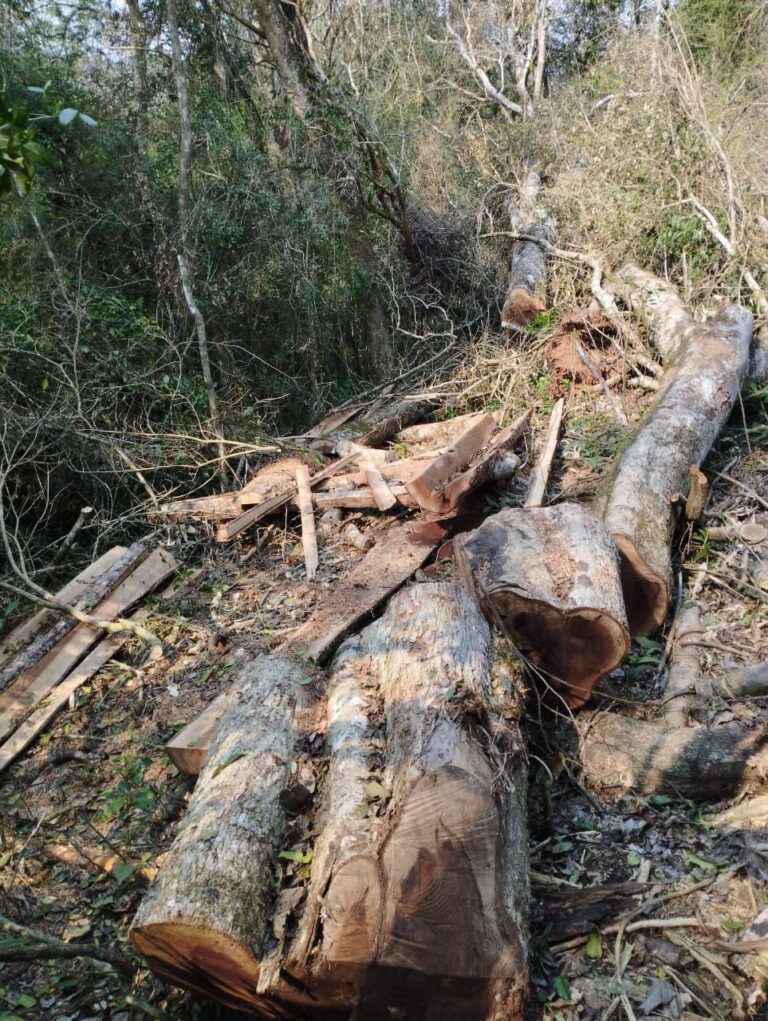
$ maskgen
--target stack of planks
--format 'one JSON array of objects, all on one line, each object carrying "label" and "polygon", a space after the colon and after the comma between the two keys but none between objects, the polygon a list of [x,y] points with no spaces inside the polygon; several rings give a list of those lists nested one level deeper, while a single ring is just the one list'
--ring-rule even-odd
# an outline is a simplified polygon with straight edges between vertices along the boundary
[{"label": "stack of planks", "polygon": [[[121,648],[130,635],[124,631],[104,636],[103,632],[68,615],[61,616],[44,609],[30,617],[3,639],[0,645],[0,772],[14,761],[35,739],[82,685],[88,682]],[[160,549],[151,550],[141,542],[127,548],[116,545],[57,592],[57,600],[87,611],[100,621],[110,622],[126,615],[147,595],[169,580],[178,571],[178,564],[170,554]],[[141,620],[147,613],[139,609],[132,619]]]}]

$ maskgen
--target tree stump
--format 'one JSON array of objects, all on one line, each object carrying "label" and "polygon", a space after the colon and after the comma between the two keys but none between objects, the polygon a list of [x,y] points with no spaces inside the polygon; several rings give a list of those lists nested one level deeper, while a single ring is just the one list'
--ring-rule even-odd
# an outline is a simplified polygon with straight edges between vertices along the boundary
[{"label": "tree stump", "polygon": [[489,618],[502,624],[509,638],[532,663],[537,673],[574,708],[587,701],[595,685],[620,663],[628,651],[629,643],[616,547],[599,519],[588,508],[574,504],[562,504],[546,508],[506,509],[488,518],[476,531],[455,539],[455,561],[459,572]]}]

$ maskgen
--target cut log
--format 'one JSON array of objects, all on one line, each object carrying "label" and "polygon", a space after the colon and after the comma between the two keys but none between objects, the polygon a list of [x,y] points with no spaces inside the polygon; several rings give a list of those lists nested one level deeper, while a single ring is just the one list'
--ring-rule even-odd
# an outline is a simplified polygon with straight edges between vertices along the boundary
[{"label": "cut log", "polygon": [[[21,674],[0,696],[0,740],[4,739],[16,726],[27,711],[39,703],[69,672],[98,640],[102,633],[89,625],[79,624],[64,637],[39,666]],[[178,570],[178,564],[167,551],[155,550],[118,585],[111,594],[94,608],[93,614],[103,621],[114,620],[132,607],[137,601],[157,587]]]},{"label": "cut log", "polygon": [[[264,518],[281,510],[295,498],[296,489],[295,484],[284,493],[275,496],[261,504],[250,508],[234,520],[219,527],[216,534],[216,541],[220,543],[229,542],[248,528]],[[355,459],[355,455],[349,455],[333,462],[310,479],[310,485],[314,486],[328,478]]]},{"label": "cut log", "polygon": [[[278,648],[278,652],[311,658],[320,664],[326,662],[343,639],[360,622],[370,615],[420,568],[445,537],[446,531],[437,524],[408,523],[391,528],[385,539],[368,552],[335,589],[318,607],[306,623]],[[206,754],[211,735],[225,704],[223,694],[169,741],[165,749],[177,767],[191,774],[198,773]]]},{"label": "cut log", "polygon": [[[28,646],[17,654],[0,673],[0,691],[4,691],[27,671],[33,671],[36,664],[40,663],[77,625],[75,619],[68,614],[63,616],[47,631],[39,636]],[[92,612],[93,608],[128,577],[133,570],[145,560],[149,554],[148,548],[141,543],[135,543],[111,563],[110,567],[96,578],[76,603],[77,608]]]},{"label": "cut log", "polygon": [[150,523],[161,524],[181,523],[189,521],[227,521],[237,517],[243,512],[234,493],[216,495],[166,502],[150,509],[147,513],[147,518]]},{"label": "cut log", "polygon": [[732,797],[764,777],[768,759],[768,728],[725,725],[711,728],[703,726],[670,729],[663,723],[625,717],[618,714],[599,714],[584,721],[581,755],[584,775],[590,786],[607,796],[617,799],[630,791],[671,794],[700,800]]},{"label": "cut log", "polygon": [[534,666],[537,675],[547,687],[553,687],[570,706],[577,707],[587,701],[595,685],[621,663],[630,648],[615,545],[599,519],[586,507],[568,503],[546,508],[506,509],[486,519],[477,530],[454,540],[455,567],[489,619],[502,624],[506,634]]},{"label": "cut log", "polygon": [[[55,593],[57,600],[69,604],[76,604],[87,591],[89,586],[110,569],[118,559],[128,551],[122,546],[115,546],[106,552]],[[36,633],[49,624],[55,615],[53,610],[41,609],[25,620],[0,640],[0,666],[4,666],[12,656],[19,651],[21,646],[35,637]]]},{"label": "cut log", "polygon": [[489,441],[496,428],[496,420],[490,413],[481,413],[474,420],[456,440],[453,446],[437,458],[418,476],[407,484],[407,490],[423,509],[436,513],[443,513],[452,508],[444,496],[445,487],[459,474],[465,471]]},{"label": "cut log", "polygon": [[209,754],[177,836],[165,862],[139,908],[128,937],[154,970],[175,982],[230,1005],[269,1013],[269,1001],[259,994],[259,964],[271,926],[279,853],[283,847],[286,820],[280,797],[292,784],[291,764],[299,753],[302,737],[318,728],[314,721],[308,726],[303,717],[310,704],[306,673],[296,660],[278,656],[263,656],[241,670],[214,735]]},{"label": "cut log", "polygon": [[[528,883],[524,752],[518,732],[500,727],[492,709],[490,633],[470,596],[455,584],[424,584],[406,589],[391,602],[383,618],[340,649],[330,686],[328,732],[329,769],[316,807],[308,803],[295,774],[307,737],[319,728],[310,687],[296,661],[279,656],[262,657],[237,679],[236,692],[219,723],[186,818],[165,863],[139,909],[129,937],[156,972],[223,1002],[267,1016],[423,1021],[521,1021],[527,985],[526,967]],[[309,888],[278,885],[278,854],[291,842],[286,818],[302,793],[302,812],[315,808],[316,839]]]},{"label": "cut log", "polygon": [[[525,766],[519,734],[506,745],[486,744],[482,728],[491,728],[490,634],[476,607],[458,584],[435,583],[407,587],[391,601],[383,617],[342,648],[335,663],[329,698],[330,767],[326,785],[326,823],[316,845],[307,905],[288,964],[351,982],[359,989],[355,1018],[520,1019],[526,990],[528,877],[526,861]],[[387,807],[383,815],[361,812],[360,806],[377,799]],[[386,720],[385,767],[380,770],[381,717]]]},{"label": "cut log", "polygon": [[272,462],[260,468],[254,476],[234,497],[240,509],[259,505],[278,495],[295,490],[296,469],[304,465],[303,461],[295,457],[285,457]]},{"label": "cut log", "polygon": [[645,310],[657,347],[668,364],[655,402],[628,448],[619,456],[612,480],[596,505],[619,548],[622,559],[622,577],[631,634],[650,634],[661,626],[667,614],[671,590],[671,542],[676,520],[672,496],[687,489],[690,465],[701,464],[727,420],[747,375],[753,316],[746,310],[735,306],[722,306],[715,317],[703,324],[690,318],[672,289],[657,278],[630,266],[621,271],[622,286],[629,301]]},{"label": "cut log", "polygon": [[524,507],[531,508],[541,507],[545,501],[548,483],[554,458],[557,448],[564,410],[564,400],[560,397],[553,407],[551,414],[545,441],[532,473],[527,496]]},{"label": "cut log", "polygon": [[541,239],[543,245],[531,240],[514,240],[506,296],[501,316],[501,324],[504,329],[521,330],[547,307],[542,295],[546,281],[546,245],[553,243],[555,224],[542,209],[537,207],[537,201],[541,187],[541,176],[535,169],[527,175],[517,199],[510,202],[509,208],[511,232],[532,238]]},{"label": "cut log", "polygon": [[414,397],[404,398],[394,404],[389,404],[370,414],[366,420],[361,420],[359,424],[361,431],[361,442],[367,446],[378,447],[406,427],[421,421],[439,409],[444,402],[443,398],[434,396]]}]

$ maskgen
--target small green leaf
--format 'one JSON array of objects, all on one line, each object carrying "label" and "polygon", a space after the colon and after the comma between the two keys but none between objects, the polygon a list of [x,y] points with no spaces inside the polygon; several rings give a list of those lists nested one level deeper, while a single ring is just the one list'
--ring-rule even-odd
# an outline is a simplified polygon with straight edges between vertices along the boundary
[{"label": "small green leaf", "polygon": [[366,802],[361,802],[356,806],[355,811],[355,815],[359,818],[365,818],[369,815],[370,809],[370,805]]},{"label": "small green leaf", "polygon": [[78,111],[73,108],[63,108],[59,114],[58,118],[60,124],[65,126],[70,124],[78,115]]},{"label": "small green leaf", "polygon": [[368,799],[371,800],[379,799],[386,802],[389,798],[389,793],[383,785],[377,781],[372,781],[364,784],[364,791]]},{"label": "small green leaf", "polygon": [[445,696],[445,701],[450,702],[455,696],[457,692],[457,688],[454,684],[447,689]]},{"label": "small green leaf", "polygon": [[81,121],[86,124],[89,128],[94,129],[98,127],[98,123],[95,119],[84,113],[80,112],[79,116]]},{"label": "small green leaf", "polygon": [[631,866],[637,866],[641,863],[641,859],[637,852],[633,850],[630,850],[627,855],[627,864]]},{"label": "small green leaf", "polygon": [[685,864],[698,867],[706,871],[710,871],[715,869],[718,867],[718,863],[712,861],[704,858],[694,853],[689,853],[686,857]]},{"label": "small green leaf", "polygon": [[565,977],[558,975],[554,980],[554,989],[558,996],[569,1001],[572,994],[570,985],[568,981]]},{"label": "small green leaf", "polygon": [[658,806],[664,806],[673,802],[674,798],[669,795],[659,794],[649,795],[648,800],[649,805]]},{"label": "small green leaf", "polygon": [[212,778],[214,778],[230,765],[242,758],[246,754],[243,752],[235,752],[229,756],[217,766],[212,775]]},{"label": "small green leaf", "polygon": [[312,684],[312,677],[303,676],[297,680],[297,683],[302,686],[308,686]]},{"label": "small green leaf", "polygon": [[284,859],[296,862],[302,864],[307,864],[311,863],[313,857],[313,853],[311,850],[304,853],[302,852],[289,850],[279,852],[278,858]]},{"label": "small green leaf", "polygon": [[592,932],[589,936],[585,949],[587,956],[593,959],[601,959],[603,951],[600,935],[596,932]]},{"label": "small green leaf", "polygon": [[111,873],[116,882],[120,885],[132,875],[134,871],[134,867],[130,863],[122,862],[117,862],[112,868]]}]

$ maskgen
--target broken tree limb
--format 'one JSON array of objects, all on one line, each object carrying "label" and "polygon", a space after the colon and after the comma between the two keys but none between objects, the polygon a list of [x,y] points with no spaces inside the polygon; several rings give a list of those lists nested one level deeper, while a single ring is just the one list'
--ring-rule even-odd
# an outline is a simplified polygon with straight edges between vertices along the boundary
[{"label": "broken tree limb", "polygon": [[714,698],[733,699],[756,697],[768,693],[768,661],[730,671],[720,678],[707,677],[698,679],[696,687],[699,695],[704,698],[710,699]]},{"label": "broken tree limb", "polygon": [[302,539],[307,581],[312,581],[316,578],[319,561],[314,514],[308,468],[304,465],[299,465],[296,469],[295,477],[298,494],[298,503],[301,517]]},{"label": "broken tree limb", "polygon": [[537,204],[541,183],[540,174],[533,169],[526,177],[517,199],[509,202],[511,233],[527,235],[525,239],[513,240],[510,269],[505,300],[501,315],[501,324],[504,329],[521,330],[547,307],[542,295],[546,282],[547,245],[552,244],[555,228],[554,222]]},{"label": "broken tree limb", "polygon": [[166,524],[193,521],[222,521],[231,520],[239,516],[242,511],[234,493],[226,493],[217,495],[171,501],[152,507],[147,513],[147,520],[154,524]]},{"label": "broken tree limb", "polygon": [[564,401],[561,397],[555,404],[551,413],[548,429],[543,447],[532,474],[527,497],[525,503],[525,508],[534,508],[542,506],[546,497],[546,492],[550,473],[557,447],[562,421],[564,409]]},{"label": "broken tree limb", "polygon": [[593,687],[623,660],[630,647],[616,548],[600,520],[585,506],[566,503],[547,508],[506,509],[486,519],[477,530],[454,540],[455,567],[491,621],[498,615],[511,639],[544,678],[544,682],[558,691],[569,705],[577,708],[589,699]]},{"label": "broken tree limb", "polygon": [[153,969],[173,981],[230,1005],[257,1009],[269,1006],[258,993],[260,960],[270,931],[278,857],[283,845],[286,819],[280,796],[291,784],[291,763],[297,755],[303,732],[302,713],[309,708],[308,679],[300,663],[288,657],[263,655],[241,670],[213,737],[211,748],[186,814],[163,867],[141,903],[128,936]]},{"label": "broken tree limb", "polygon": [[626,717],[612,713],[595,714],[583,723],[581,756],[585,779],[590,787],[617,799],[631,790],[647,793],[667,793],[700,800],[731,797],[763,777],[768,761],[766,747],[768,728],[727,725],[712,727],[700,726],[672,729],[662,723]]},{"label": "broken tree limb", "polygon": [[[410,586],[394,597],[382,618],[342,647],[334,664],[329,701],[330,766],[327,783],[326,824],[317,842],[306,909],[288,963],[358,988],[356,1017],[520,1019],[525,998],[528,888],[525,811],[526,771],[521,739],[495,743],[483,734],[491,726],[490,633],[474,602],[459,584],[434,583]],[[386,802],[386,814],[361,813],[360,806],[379,798]],[[379,748],[386,733],[383,771]]]},{"label": "broken tree limb", "polygon": [[596,505],[622,554],[622,573],[630,630],[634,634],[648,634],[658,629],[666,617],[671,591],[671,547],[676,518],[672,495],[685,490],[691,464],[701,464],[724,425],[739,394],[747,373],[753,318],[746,309],[723,305],[713,319],[701,324],[690,317],[672,288],[659,279],[630,266],[620,272],[624,295],[633,305],[644,308],[658,347],[668,364],[657,398],[629,446],[619,457],[611,480]]},{"label": "broken tree limb", "polygon": [[[69,604],[59,603],[54,597],[53,604],[46,602],[46,610],[62,610],[66,613],[52,627],[15,656],[0,673],[0,691],[3,691],[24,672],[30,669],[48,653],[71,631],[77,626],[77,621],[69,611],[73,608]],[[74,608],[89,608],[100,602],[127,577],[139,565],[149,556],[149,549],[141,543],[134,543],[100,576],[93,580],[87,591],[74,603]]]},{"label": "broken tree limb", "polygon": [[694,604],[682,606],[675,623],[674,641],[664,701],[664,718],[668,727],[673,728],[689,726],[691,712],[695,710],[698,700],[696,695],[700,669],[700,656],[698,645],[702,632],[699,607]]}]

